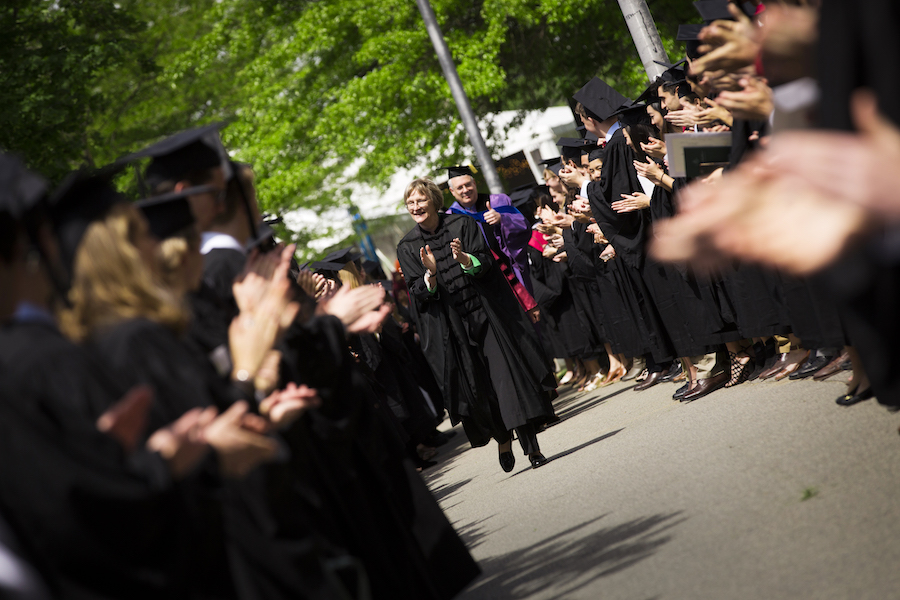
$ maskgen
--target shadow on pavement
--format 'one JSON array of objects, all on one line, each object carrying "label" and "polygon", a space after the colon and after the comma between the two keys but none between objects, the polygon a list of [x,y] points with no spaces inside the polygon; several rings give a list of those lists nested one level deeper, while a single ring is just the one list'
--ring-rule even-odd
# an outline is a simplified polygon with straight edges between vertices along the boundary
[{"label": "shadow on pavement", "polygon": [[662,546],[672,539],[671,530],[686,520],[679,512],[653,515],[592,531],[593,525],[609,515],[602,515],[554,535],[526,548],[479,561],[483,574],[468,590],[459,596],[461,600],[517,599],[539,595],[550,598],[565,598],[598,579],[622,571],[651,556]]},{"label": "shadow on pavement", "polygon": [[[612,431],[572,448],[566,450],[549,457],[548,464],[553,461],[562,458],[587,447],[611,437],[622,431],[625,428],[620,428],[620,429]],[[534,468],[529,466],[528,468],[516,472],[510,477],[512,477],[531,470]],[[546,468],[546,465],[540,468]]]},{"label": "shadow on pavement", "polygon": [[611,393],[606,393],[607,389],[592,393],[578,393],[574,391],[561,396],[554,403],[555,411],[560,420],[555,422],[551,425],[557,425],[564,421],[601,404],[607,400],[632,389],[633,385],[629,385]]}]

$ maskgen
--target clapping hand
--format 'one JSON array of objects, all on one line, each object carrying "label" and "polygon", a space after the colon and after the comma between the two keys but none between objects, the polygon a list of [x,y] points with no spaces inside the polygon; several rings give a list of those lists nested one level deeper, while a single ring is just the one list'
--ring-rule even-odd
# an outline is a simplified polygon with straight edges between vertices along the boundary
[{"label": "clapping hand", "polygon": [[463,251],[461,245],[459,238],[455,238],[451,241],[450,246],[453,258],[457,262],[464,268],[467,269],[471,268],[473,263],[470,256]]},{"label": "clapping hand", "polygon": [[646,162],[634,161],[633,162],[634,167],[638,175],[644,177],[656,185],[660,185],[662,181],[662,177],[664,173],[663,169],[651,158],[647,157]]},{"label": "clapping hand", "polygon": [[433,275],[436,274],[437,270],[436,259],[429,245],[426,245],[420,249],[420,259],[425,269]]},{"label": "clapping hand", "polygon": [[306,411],[321,405],[321,399],[318,395],[316,390],[303,385],[298,386],[291,381],[285,389],[275,391],[260,403],[259,409],[261,414],[266,417],[277,427],[282,429],[287,427],[301,416]]},{"label": "clapping hand", "polygon": [[650,198],[645,194],[641,192],[636,192],[632,194],[621,194],[622,200],[611,203],[611,208],[619,213],[631,212],[648,208],[650,205]]},{"label": "clapping hand", "polygon": [[656,138],[650,137],[648,143],[640,143],[641,149],[648,155],[660,159],[664,158],[666,154],[666,143]]}]

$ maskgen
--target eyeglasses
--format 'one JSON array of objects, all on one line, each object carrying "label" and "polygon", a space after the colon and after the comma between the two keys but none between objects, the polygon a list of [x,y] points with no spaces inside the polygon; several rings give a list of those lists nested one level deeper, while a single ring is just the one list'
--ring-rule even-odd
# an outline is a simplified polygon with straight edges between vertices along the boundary
[{"label": "eyeglasses", "polygon": [[405,204],[407,208],[410,208],[416,206],[428,205],[431,201],[427,198],[422,198],[418,200],[407,200]]}]

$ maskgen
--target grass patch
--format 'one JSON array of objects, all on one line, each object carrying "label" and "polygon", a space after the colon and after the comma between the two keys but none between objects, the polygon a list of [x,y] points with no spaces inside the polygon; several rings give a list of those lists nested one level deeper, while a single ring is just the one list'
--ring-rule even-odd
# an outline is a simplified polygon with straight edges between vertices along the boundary
[{"label": "grass patch", "polygon": [[818,495],[819,491],[818,489],[813,487],[809,487],[804,490],[802,496],[800,500],[801,502],[806,501]]}]

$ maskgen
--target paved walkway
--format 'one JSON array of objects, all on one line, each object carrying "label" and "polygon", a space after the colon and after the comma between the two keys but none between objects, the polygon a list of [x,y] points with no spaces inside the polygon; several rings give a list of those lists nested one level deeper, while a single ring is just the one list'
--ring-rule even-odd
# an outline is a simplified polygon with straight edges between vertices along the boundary
[{"label": "paved walkway", "polygon": [[900,599],[900,416],[890,414],[873,400],[845,409],[833,401],[844,389],[843,382],[786,381],[745,383],[686,405],[670,400],[676,384],[660,384],[640,394],[621,383],[586,395],[568,392],[555,402],[561,420],[539,436],[543,452],[552,462],[534,471],[515,442],[516,468],[508,475],[498,467],[496,445],[471,450],[461,431],[438,455],[439,465],[427,472],[427,481],[484,572],[459,599],[630,599],[635,600],[752,599]]}]

